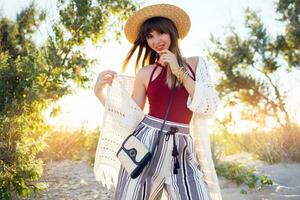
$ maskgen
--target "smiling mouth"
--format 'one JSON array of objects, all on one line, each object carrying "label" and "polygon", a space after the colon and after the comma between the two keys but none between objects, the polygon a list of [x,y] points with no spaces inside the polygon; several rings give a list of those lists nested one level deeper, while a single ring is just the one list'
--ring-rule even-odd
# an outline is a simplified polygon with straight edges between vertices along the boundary
[{"label": "smiling mouth", "polygon": [[160,45],[155,48],[160,51],[164,49],[164,45]]}]

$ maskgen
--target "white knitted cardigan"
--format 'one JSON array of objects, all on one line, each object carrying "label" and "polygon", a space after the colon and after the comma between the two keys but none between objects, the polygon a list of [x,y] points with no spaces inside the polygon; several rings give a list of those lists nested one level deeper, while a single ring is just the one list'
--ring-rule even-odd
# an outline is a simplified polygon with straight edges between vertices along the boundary
[{"label": "white knitted cardigan", "polygon": [[[125,137],[131,133],[137,125],[143,118],[145,114],[139,107],[131,97],[134,78],[132,77],[121,75],[117,75],[114,80],[112,85],[108,89],[100,136],[95,157],[94,171],[96,179],[109,188],[115,188],[117,183],[119,167],[120,167],[120,163],[116,157],[116,153]],[[208,189],[212,200],[222,200],[221,196],[220,189],[212,157],[209,137],[207,127],[207,119],[213,115],[217,109],[219,99],[210,79],[209,71],[204,59],[200,58],[196,70],[196,78],[194,96],[188,98],[187,106],[193,113],[191,124],[190,123],[192,137],[194,142],[198,160],[202,171],[204,175],[204,180],[208,185]]]}]

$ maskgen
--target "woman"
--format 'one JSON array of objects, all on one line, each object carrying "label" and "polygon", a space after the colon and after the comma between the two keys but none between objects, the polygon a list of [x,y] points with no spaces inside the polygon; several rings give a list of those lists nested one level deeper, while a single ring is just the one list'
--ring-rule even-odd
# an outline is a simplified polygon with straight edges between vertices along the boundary
[{"label": "woman", "polygon": [[[178,43],[179,39],[184,38],[190,29],[190,20],[188,15],[181,9],[175,6],[167,4],[159,4],[146,7],[134,13],[127,21],[125,27],[125,34],[127,38],[133,45],[126,58],[123,67],[123,71],[137,48],[138,54],[136,62],[136,75],[131,97],[142,111],[147,98],[149,103],[149,112],[135,128],[135,135],[140,140],[151,150],[155,149],[154,156],[138,178],[132,179],[122,166],[119,172],[118,183],[116,189],[115,199],[133,200],[148,199],[160,199],[164,188],[170,199],[190,199],[194,200],[221,199],[219,188],[211,160],[211,155],[210,151],[204,155],[209,162],[210,173],[214,175],[214,184],[210,181],[204,181],[202,166],[197,163],[194,141],[190,134],[190,125],[193,115],[206,118],[214,113],[217,107],[218,98],[212,86],[206,66],[203,60],[197,57],[184,58],[181,54]],[[103,89],[107,84],[111,86],[117,73],[110,71],[104,71],[99,74],[95,87],[95,94],[104,106],[107,102]],[[159,133],[169,102],[174,86],[174,96],[163,132]],[[206,142],[201,148],[209,148],[208,135],[201,139]],[[211,183],[214,187],[214,192],[209,191]],[[161,134],[159,144],[155,145],[160,133]],[[143,67],[139,68],[140,62]]]}]

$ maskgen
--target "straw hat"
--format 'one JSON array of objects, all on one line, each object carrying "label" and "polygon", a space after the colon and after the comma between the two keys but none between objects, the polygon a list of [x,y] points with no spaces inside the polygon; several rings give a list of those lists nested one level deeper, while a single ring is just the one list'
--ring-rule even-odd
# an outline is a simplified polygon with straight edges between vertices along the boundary
[{"label": "straw hat", "polygon": [[125,25],[125,35],[129,42],[133,43],[136,39],[141,26],[147,19],[154,17],[164,17],[169,19],[174,22],[179,34],[179,36],[182,40],[187,34],[190,28],[191,23],[188,15],[185,11],[178,7],[170,4],[156,4],[154,5],[148,6],[141,9],[135,12],[127,21]]}]

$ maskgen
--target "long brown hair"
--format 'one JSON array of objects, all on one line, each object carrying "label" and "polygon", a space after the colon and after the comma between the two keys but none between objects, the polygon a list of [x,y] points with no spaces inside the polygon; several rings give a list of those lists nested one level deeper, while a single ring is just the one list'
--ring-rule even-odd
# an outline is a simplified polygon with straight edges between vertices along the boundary
[{"label": "long brown hair", "polygon": [[[135,72],[137,72],[139,68],[140,61],[143,54],[142,64],[143,67],[147,65],[152,64],[159,60],[159,54],[149,47],[146,37],[153,31],[156,31],[160,33],[167,33],[170,35],[171,43],[169,50],[176,55],[179,66],[186,67],[187,64],[185,60],[182,56],[179,47],[178,41],[179,37],[177,29],[174,23],[170,20],[166,18],[162,17],[154,17],[148,19],[143,23],[141,27],[138,35],[126,57],[123,63],[122,68],[122,72],[124,72],[131,58],[136,50],[138,49],[138,53],[137,58],[135,64]],[[168,66],[167,75],[167,80],[166,82],[170,88],[175,78],[175,76],[171,72],[170,68]]]}]

